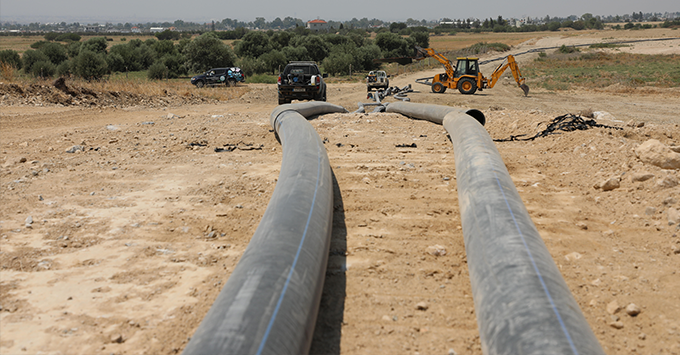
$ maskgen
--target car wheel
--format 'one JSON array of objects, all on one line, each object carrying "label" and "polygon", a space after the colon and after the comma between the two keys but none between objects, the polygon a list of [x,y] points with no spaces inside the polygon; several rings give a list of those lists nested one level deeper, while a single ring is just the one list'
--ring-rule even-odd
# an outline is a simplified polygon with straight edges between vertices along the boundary
[{"label": "car wheel", "polygon": [[476,83],[473,79],[469,78],[464,78],[459,81],[458,85],[458,89],[460,93],[465,94],[473,94],[477,91],[477,87]]},{"label": "car wheel", "polygon": [[439,82],[432,84],[432,92],[437,93],[443,93],[446,91],[446,87],[441,83]]},{"label": "car wheel", "polygon": [[200,80],[196,82],[196,87],[199,88],[203,88],[205,85],[206,84],[202,81]]}]

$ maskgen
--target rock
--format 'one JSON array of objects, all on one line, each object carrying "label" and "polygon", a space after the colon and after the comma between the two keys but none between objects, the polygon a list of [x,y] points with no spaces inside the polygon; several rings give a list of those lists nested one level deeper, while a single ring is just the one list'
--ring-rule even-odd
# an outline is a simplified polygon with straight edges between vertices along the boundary
[{"label": "rock", "polygon": [[32,216],[28,216],[25,221],[25,225],[28,226],[32,224],[34,222]]},{"label": "rock", "polygon": [[566,255],[565,258],[567,261],[576,260],[577,260],[583,257],[582,256],[580,253],[576,252],[573,252]]},{"label": "rock", "polygon": [[650,139],[634,149],[636,155],[643,163],[657,166],[663,169],[680,169],[680,153],[677,153],[672,150],[666,145],[655,139]]},{"label": "rock", "polygon": [[67,153],[74,153],[78,151],[84,151],[84,147],[79,145],[75,145],[70,148],[64,151]]},{"label": "rock", "polygon": [[384,315],[382,318],[383,321],[391,322],[392,321],[392,317],[388,316],[389,315]]},{"label": "rock", "polygon": [[647,208],[646,206],[645,213],[646,215],[651,216],[655,214],[656,212],[656,208],[648,206]]},{"label": "rock", "polygon": [[641,311],[640,307],[636,305],[633,302],[626,307],[626,312],[629,316],[634,317],[638,315]]},{"label": "rock", "polygon": [[639,339],[641,340],[645,340],[646,338],[646,334],[644,333],[640,333],[638,336]]},{"label": "rock", "polygon": [[673,151],[677,153],[680,153],[680,146],[670,146],[669,148]]},{"label": "rock", "polygon": [[429,307],[429,305],[425,302],[424,301],[416,304],[416,310],[426,311]]},{"label": "rock", "polygon": [[658,180],[657,185],[662,188],[672,188],[676,186],[678,186],[679,182],[677,178],[673,175],[667,175],[662,179]]},{"label": "rock", "polygon": [[452,348],[451,347],[448,351],[448,355],[457,355],[456,351]]},{"label": "rock", "polygon": [[432,245],[434,246],[430,246],[427,248],[427,252],[431,255],[438,257],[438,256],[442,256],[446,255],[447,252],[445,247],[440,245]]},{"label": "rock", "polygon": [[576,222],[576,225],[579,229],[586,230],[588,229],[588,227],[586,223],[582,222],[578,222],[577,224]]},{"label": "rock", "polygon": [[667,213],[668,219],[668,225],[671,225],[680,224],[680,211],[672,207],[670,208],[669,208]]},{"label": "rock", "polygon": [[606,305],[606,309],[609,314],[614,314],[621,310],[621,307],[616,300],[615,300]]},{"label": "rock", "polygon": [[610,326],[611,327],[615,329],[621,329],[625,326],[624,325],[621,321],[617,321],[609,324]]},{"label": "rock", "polygon": [[[595,286],[599,286],[601,284],[601,280],[599,278],[597,279],[596,279],[592,281],[591,280],[591,285]],[[592,301],[591,302],[592,304]]]},{"label": "rock", "polygon": [[124,341],[123,335],[121,334],[115,334],[117,335],[112,335],[110,339],[111,341],[111,343],[123,343]]},{"label": "rock", "polygon": [[677,203],[677,200],[671,196],[670,196],[665,199],[664,199],[663,203],[665,206],[669,206],[674,204]]},{"label": "rock", "polygon": [[645,172],[639,172],[641,173],[636,173],[631,176],[631,181],[634,182],[643,182],[648,180],[654,177],[654,174],[649,173]]},{"label": "rock", "polygon": [[597,120],[603,120],[616,121],[615,117],[611,114],[609,112],[601,111],[596,111],[592,113],[594,118]]},{"label": "rock", "polygon": [[600,184],[600,188],[604,191],[610,191],[620,187],[620,181],[618,177],[613,177],[605,181]]}]

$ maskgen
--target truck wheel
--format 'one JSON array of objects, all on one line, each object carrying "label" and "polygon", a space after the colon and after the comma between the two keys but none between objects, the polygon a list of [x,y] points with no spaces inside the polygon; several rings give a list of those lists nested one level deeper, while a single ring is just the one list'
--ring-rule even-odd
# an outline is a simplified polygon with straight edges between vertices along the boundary
[{"label": "truck wheel", "polygon": [[441,83],[439,82],[432,84],[432,92],[437,93],[443,93],[446,91],[446,87]]},{"label": "truck wheel", "polygon": [[236,80],[232,78],[230,78],[226,81],[226,85],[229,87],[235,87],[236,85]]},{"label": "truck wheel", "polygon": [[458,85],[458,89],[460,93],[465,94],[474,94],[477,90],[477,85],[475,81],[473,79],[469,78],[464,78],[459,81]]},{"label": "truck wheel", "polygon": [[199,88],[203,88],[205,85],[205,83],[201,80],[200,80],[196,82],[196,87]]},{"label": "truck wheel", "polygon": [[283,97],[279,97],[278,100],[279,105],[281,105],[289,103],[291,101],[289,101]]}]

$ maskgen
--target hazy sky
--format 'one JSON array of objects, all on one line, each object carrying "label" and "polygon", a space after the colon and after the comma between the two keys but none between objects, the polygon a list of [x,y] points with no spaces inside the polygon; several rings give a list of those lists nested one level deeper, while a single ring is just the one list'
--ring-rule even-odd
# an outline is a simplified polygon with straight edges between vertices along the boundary
[{"label": "hazy sky", "polygon": [[475,1],[445,0],[408,1],[404,0],[323,0],[315,1],[289,0],[248,0],[242,1],[226,0],[166,0],[162,1],[110,0],[0,0],[0,21],[39,22],[72,22],[91,23],[95,22],[134,23],[173,21],[179,19],[187,21],[200,22],[230,18],[248,22],[262,16],[269,21],[278,17],[283,18],[287,16],[308,20],[318,18],[329,20],[343,21],[355,18],[375,18],[387,21],[403,21],[408,18],[432,20],[443,18],[486,18],[499,16],[520,18],[524,16],[539,17],[564,17],[589,13],[596,15],[606,15],[629,14],[633,12],[680,12],[680,2],[676,0],[649,0],[645,1],[621,0],[569,0],[565,1],[513,0],[479,0]]}]

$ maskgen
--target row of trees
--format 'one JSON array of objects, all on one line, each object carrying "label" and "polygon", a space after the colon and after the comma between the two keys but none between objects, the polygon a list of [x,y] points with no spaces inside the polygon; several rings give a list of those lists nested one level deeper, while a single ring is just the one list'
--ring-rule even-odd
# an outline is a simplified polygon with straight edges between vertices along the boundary
[{"label": "row of trees", "polygon": [[136,39],[108,47],[108,40],[103,37],[95,37],[82,42],[71,37],[63,44],[55,41],[60,37],[46,36],[47,41],[39,41],[21,55],[13,50],[0,51],[0,62],[14,67],[34,76],[43,78],[72,75],[90,80],[97,80],[110,73],[148,70],[148,76],[153,79],[170,78],[204,71],[212,67],[240,66],[247,75],[269,72],[273,74],[291,60],[310,60],[322,63],[326,71],[332,74],[348,72],[351,68],[357,72],[378,68],[372,60],[384,57],[412,56],[414,45],[426,47],[430,44],[427,31],[417,31],[406,37],[387,31],[378,34],[374,40],[370,40],[365,31],[349,31],[345,34],[315,34],[308,31],[248,31],[232,47],[224,43],[215,32],[205,33],[193,39],[183,38],[176,43],[169,39],[149,39],[145,41]]}]

